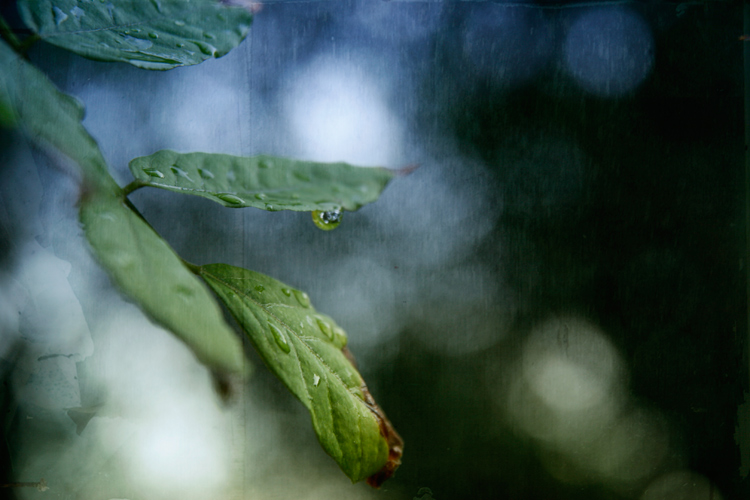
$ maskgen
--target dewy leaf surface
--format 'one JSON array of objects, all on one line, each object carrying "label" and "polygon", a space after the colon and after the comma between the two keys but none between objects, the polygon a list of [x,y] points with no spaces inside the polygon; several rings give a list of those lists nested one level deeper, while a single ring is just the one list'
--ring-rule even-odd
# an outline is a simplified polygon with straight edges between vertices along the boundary
[{"label": "dewy leaf surface", "polygon": [[248,34],[253,15],[245,8],[225,5],[215,0],[18,0],[18,8],[24,22],[45,41],[95,60],[126,62],[141,68],[162,70],[197,64],[209,58],[223,56],[240,43]]},{"label": "dewy leaf surface", "polygon": [[203,283],[184,266],[178,257],[163,239],[156,234],[142,219],[115,197],[92,193],[81,201],[80,218],[89,242],[100,262],[123,291],[135,300],[148,315],[171,331],[191,348],[201,362],[220,371],[235,373],[244,373],[244,353],[239,339],[224,320],[218,305]]},{"label": "dewy leaf surface", "polygon": [[6,125],[20,127],[33,142],[53,156],[62,155],[74,163],[78,176],[85,179],[89,186],[112,191],[117,190],[117,186],[108,173],[106,163],[97,144],[81,123],[84,115],[84,108],[76,99],[59,91],[48,79],[45,75],[19,56],[4,42],[0,41],[0,110],[4,111],[2,121]]},{"label": "dewy leaf surface", "polygon": [[[223,264],[201,266],[200,274],[231,311],[269,367],[308,409],[311,415],[314,429],[324,450],[333,457],[348,477],[355,482],[368,477],[378,476],[375,487],[383,480],[377,475],[387,468],[390,476],[399,463],[401,452],[401,441],[371,397],[359,373],[345,353],[346,335],[330,317],[316,312],[306,294],[269,277],[252,271]],[[394,447],[398,456],[393,460]]]},{"label": "dewy leaf surface", "polygon": [[394,177],[394,173],[384,168],[362,168],[343,163],[318,163],[267,156],[240,157],[223,154],[193,153],[179,153],[168,150],[162,150],[149,156],[136,158],[130,162],[129,167],[135,178],[143,184],[186,194],[191,194],[208,198],[228,207],[253,207],[267,210],[322,211],[341,209],[352,211],[376,200],[389,181]]}]

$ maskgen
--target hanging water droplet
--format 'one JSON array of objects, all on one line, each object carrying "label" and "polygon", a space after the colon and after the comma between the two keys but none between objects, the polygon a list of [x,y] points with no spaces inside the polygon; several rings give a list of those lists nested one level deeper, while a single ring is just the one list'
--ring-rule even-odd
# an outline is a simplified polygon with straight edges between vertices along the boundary
[{"label": "hanging water droplet", "polygon": [[312,219],[315,225],[319,228],[326,231],[334,229],[340,225],[343,215],[342,211],[339,209],[328,211],[319,211],[317,210],[312,212]]},{"label": "hanging water droplet", "polygon": [[60,25],[63,22],[68,19],[68,15],[64,13],[61,9],[56,6],[53,6],[54,20],[56,25]]},{"label": "hanging water droplet", "polygon": [[214,174],[210,171],[205,169],[199,168],[198,167],[198,172],[200,176],[204,179],[212,179],[214,178]]},{"label": "hanging water droplet", "polygon": [[310,300],[308,295],[304,292],[298,290],[294,290],[293,293],[295,297],[302,307],[307,308],[310,306]]},{"label": "hanging water droplet", "polygon": [[152,168],[142,168],[143,172],[152,177],[160,178],[164,178],[164,174],[160,171],[158,169]]},{"label": "hanging water droplet", "polygon": [[290,347],[285,335],[280,328],[273,324],[274,323],[269,322],[268,324],[272,334],[276,343],[283,352],[288,353],[290,352]]},{"label": "hanging water droplet", "polygon": [[283,294],[287,296],[287,297],[291,297],[292,293],[290,289],[288,288],[282,288],[281,290]]},{"label": "hanging water droplet", "polygon": [[231,205],[241,205],[245,203],[243,199],[234,195],[222,193],[215,195],[220,199],[225,202]]},{"label": "hanging water droplet", "polygon": [[279,209],[275,206],[271,204],[266,204],[265,206],[265,210],[270,211],[278,211]]},{"label": "hanging water droplet", "polygon": [[319,318],[316,319],[319,328],[329,340],[333,341],[334,337],[334,334],[331,326],[326,322]]},{"label": "hanging water droplet", "polygon": [[319,385],[320,379],[321,379],[319,375],[315,374],[313,376],[313,386],[316,387]]},{"label": "hanging water droplet", "polygon": [[259,284],[260,285],[256,285],[254,288],[258,293],[262,293],[265,289],[265,287],[264,286]]}]

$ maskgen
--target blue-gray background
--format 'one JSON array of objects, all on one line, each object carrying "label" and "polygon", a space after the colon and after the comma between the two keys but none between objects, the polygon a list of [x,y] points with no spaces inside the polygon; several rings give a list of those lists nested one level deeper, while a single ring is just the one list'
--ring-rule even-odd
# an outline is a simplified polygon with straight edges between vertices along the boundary
[{"label": "blue-gray background", "polygon": [[270,2],[262,6],[247,40],[223,59],[162,73],[90,61],[40,43],[29,56],[61,89],[78,97],[87,107],[86,126],[99,143],[119,183],[129,183],[128,160],[164,148],[249,155],[260,153],[397,168],[417,164],[419,169],[394,181],[377,203],[346,215],[340,228],[328,233],[315,229],[308,214],[225,209],[205,200],[155,190],[134,192],[132,202],[185,259],[197,263],[224,262],[264,272],[308,292],[315,306],[341,323],[373,393],[407,443],[402,467],[380,492],[349,483],[317,445],[307,414],[250,352],[255,374],[228,407],[215,396],[209,375],[175,339],[152,324],[115,292],[88,253],[75,218],[76,185],[18,135],[1,132],[2,293],[4,428],[3,472],[5,481],[47,481],[51,490],[2,489],[11,498],[361,498],[666,499],[741,498],[748,493],[750,408],[742,405],[747,383],[745,299],[741,8],[728,2],[674,3],[616,2],[601,4],[371,1]]}]

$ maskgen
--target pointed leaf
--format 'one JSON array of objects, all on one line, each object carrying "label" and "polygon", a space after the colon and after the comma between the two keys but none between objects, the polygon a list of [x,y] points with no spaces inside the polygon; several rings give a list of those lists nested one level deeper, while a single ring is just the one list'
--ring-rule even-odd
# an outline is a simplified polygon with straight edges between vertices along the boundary
[{"label": "pointed leaf", "polygon": [[95,141],[81,124],[84,114],[84,108],[76,99],[59,91],[40,71],[23,59],[4,43],[0,40],[0,110],[5,124],[19,127],[39,146],[53,156],[63,155],[73,162],[78,170],[77,175],[86,179],[88,184],[113,191],[117,189],[115,182],[108,174],[106,163]]},{"label": "pointed leaf", "polygon": [[370,395],[360,375],[347,354],[345,333],[330,317],[316,312],[306,294],[267,276],[247,270],[223,264],[214,264],[200,267],[200,274],[231,311],[269,367],[310,411],[314,429],[324,450],[333,457],[347,476],[355,482],[368,477],[374,478],[370,483],[377,486],[391,475],[400,462],[402,442]]},{"label": "pointed leaf", "polygon": [[225,5],[217,0],[95,0],[18,0],[18,7],[24,22],[45,41],[95,60],[126,62],[141,68],[162,70],[197,64],[211,57],[221,57],[239,44],[247,35],[252,19],[250,11],[244,8]]},{"label": "pointed leaf", "polygon": [[362,168],[343,163],[318,163],[267,156],[240,157],[223,154],[191,153],[183,154],[168,150],[162,150],[152,155],[133,159],[129,165],[131,172],[142,184],[187,194],[191,194],[208,198],[228,207],[253,207],[267,210],[326,211],[341,209],[353,211],[376,199],[395,174],[384,168]]},{"label": "pointed leaf", "polygon": [[81,203],[80,218],[90,244],[99,260],[122,291],[134,299],[141,308],[156,321],[170,330],[193,350],[199,360],[210,367],[227,372],[242,373],[244,353],[239,339],[225,322],[217,303],[200,280],[187,269],[166,242],[160,237],[140,218],[117,198],[91,193]]}]

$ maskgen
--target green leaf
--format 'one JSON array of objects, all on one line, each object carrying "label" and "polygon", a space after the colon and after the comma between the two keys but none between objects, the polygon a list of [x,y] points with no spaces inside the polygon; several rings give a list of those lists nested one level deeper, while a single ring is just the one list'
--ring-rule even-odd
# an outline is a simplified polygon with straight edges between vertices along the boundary
[{"label": "green leaf", "polygon": [[163,150],[149,156],[136,158],[130,162],[129,167],[136,179],[145,185],[208,198],[227,207],[253,207],[267,210],[326,211],[341,209],[352,211],[376,200],[389,181],[394,177],[394,173],[384,168],[362,168],[343,163],[318,163],[267,156],[239,157],[223,154],[189,153],[183,154],[168,150]]},{"label": "green leaf", "polygon": [[116,184],[108,173],[106,163],[95,141],[81,124],[84,114],[84,108],[76,99],[61,92],[48,80],[46,76],[14,52],[8,45],[0,40],[0,122],[6,125],[19,127],[39,146],[53,156],[62,155],[74,163],[78,176],[84,178],[90,188],[95,187],[112,191],[118,190]]},{"label": "green leaf", "polygon": [[202,282],[185,267],[179,258],[163,239],[120,200],[111,196],[93,193],[82,200],[80,210],[80,218],[91,247],[101,263],[122,291],[134,299],[142,309],[156,321],[170,330],[190,347],[202,363],[224,372],[243,373],[244,352],[240,340],[226,323],[215,300]]},{"label": "green leaf", "polygon": [[[316,312],[306,294],[262,274],[223,264],[201,266],[200,274],[231,311],[269,367],[310,411],[314,429],[324,450],[333,457],[347,476],[355,482],[376,475],[389,466],[391,475],[399,463],[402,443],[370,395],[359,373],[347,355],[345,333],[330,317]],[[393,452],[397,453],[394,466]]]},{"label": "green leaf", "polygon": [[223,56],[242,41],[249,31],[253,16],[247,8],[228,6],[216,0],[83,0],[18,0],[18,8],[24,22],[45,41],[95,60],[125,62],[141,68],[163,70],[200,63],[209,58]]}]

